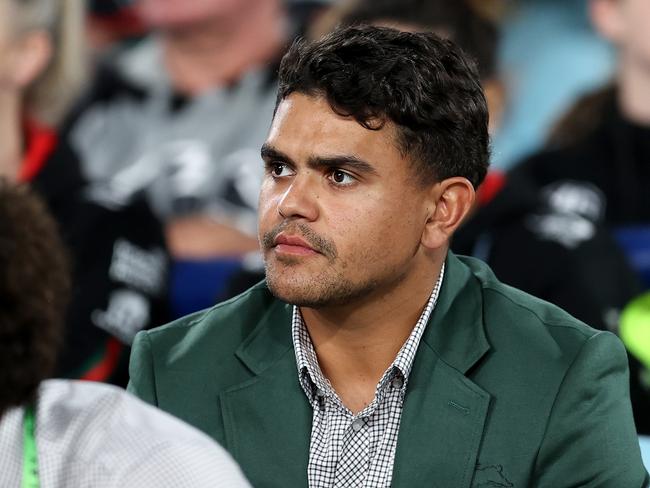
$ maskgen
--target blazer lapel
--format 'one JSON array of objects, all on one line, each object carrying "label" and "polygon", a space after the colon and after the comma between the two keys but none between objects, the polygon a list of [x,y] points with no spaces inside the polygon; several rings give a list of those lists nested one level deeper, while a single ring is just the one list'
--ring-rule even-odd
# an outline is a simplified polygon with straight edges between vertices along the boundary
[{"label": "blazer lapel", "polygon": [[491,396],[465,376],[469,369],[475,365],[489,349],[482,322],[482,296],[469,271],[451,252],[447,258],[446,274],[437,305],[433,312],[418,351],[409,380],[402,417],[393,474],[393,487],[429,486],[444,487],[469,487],[472,480]]},{"label": "blazer lapel", "polygon": [[307,470],[312,417],[312,410],[299,383],[294,351],[291,340],[291,307],[278,302],[262,320],[258,327],[237,351],[237,356],[256,376],[242,384],[232,387],[220,395],[225,435],[225,443],[235,459],[246,468],[245,473],[255,487],[307,486]]},{"label": "blazer lapel", "polygon": [[424,343],[418,353],[418,366],[411,374],[400,427],[392,484],[393,488],[404,487],[424,486],[464,488],[469,487],[474,471],[490,399],[489,395],[480,389],[464,376],[437,358],[433,351]]}]

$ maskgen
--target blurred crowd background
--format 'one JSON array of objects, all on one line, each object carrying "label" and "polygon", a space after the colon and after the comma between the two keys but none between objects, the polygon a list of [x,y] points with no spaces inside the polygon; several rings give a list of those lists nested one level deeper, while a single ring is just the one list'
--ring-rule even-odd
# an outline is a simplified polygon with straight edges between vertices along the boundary
[{"label": "blurred crowd background", "polygon": [[29,185],[42,197],[58,223],[72,265],[72,293],[57,376],[126,384],[129,345],[136,332],[228,299],[264,277],[256,235],[256,200],[263,168],[259,154],[275,105],[277,66],[284,50],[298,36],[323,36],[341,23],[366,22],[412,30],[430,30],[455,41],[478,62],[491,113],[492,169],[479,194],[477,208],[454,241],[453,250],[485,259],[502,280],[557,304],[594,327],[618,333],[629,351],[632,395],[638,431],[650,435],[650,23],[650,3],[646,0],[85,0],[0,0],[0,176]]}]

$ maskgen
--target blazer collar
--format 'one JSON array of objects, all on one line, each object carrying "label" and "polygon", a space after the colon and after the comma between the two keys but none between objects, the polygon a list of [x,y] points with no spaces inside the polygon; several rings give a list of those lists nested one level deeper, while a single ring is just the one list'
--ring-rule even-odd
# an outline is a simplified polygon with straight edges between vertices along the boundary
[{"label": "blazer collar", "polygon": [[447,257],[445,275],[436,306],[433,311],[423,337],[423,341],[446,363],[464,375],[488,351],[490,347],[486,336],[482,319],[483,315],[483,303],[480,284],[467,266],[462,263],[453,253],[449,252]]},{"label": "blazer collar", "polygon": [[292,306],[274,298],[264,282],[257,286],[263,286],[272,303],[260,320],[259,324],[254,330],[243,342],[237,350],[235,354],[254,374],[258,375],[271,366],[293,346],[291,334],[291,322]]},{"label": "blazer collar", "polygon": [[247,476],[255,486],[308,486],[307,474],[312,414],[311,407],[299,384],[296,363],[291,334],[291,306],[274,298],[264,283],[257,286],[263,287],[270,304],[258,325],[234,353],[255,376],[242,384],[236,385],[223,392],[220,397],[225,435],[225,444],[233,456],[245,470]]}]

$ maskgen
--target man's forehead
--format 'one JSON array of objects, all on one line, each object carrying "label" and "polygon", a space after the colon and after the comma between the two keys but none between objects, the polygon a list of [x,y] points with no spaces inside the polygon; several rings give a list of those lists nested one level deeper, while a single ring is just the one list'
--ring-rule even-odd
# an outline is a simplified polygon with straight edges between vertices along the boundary
[{"label": "man's forehead", "polygon": [[278,105],[273,121],[273,125],[283,124],[295,121],[292,119],[310,120],[316,123],[323,120],[332,123],[336,119],[340,119],[340,121],[351,121],[351,119],[338,114],[334,111],[324,96],[306,94],[294,92],[282,99]]},{"label": "man's forehead", "polygon": [[320,142],[327,145],[359,145],[363,147],[369,145],[379,145],[388,150],[388,146],[399,150],[397,126],[389,120],[385,121],[377,119],[370,121],[367,128],[353,117],[339,113],[331,107],[327,99],[323,96],[315,96],[298,93],[293,93],[279,103],[269,132],[267,142],[289,142],[293,140],[302,140],[302,142]]}]

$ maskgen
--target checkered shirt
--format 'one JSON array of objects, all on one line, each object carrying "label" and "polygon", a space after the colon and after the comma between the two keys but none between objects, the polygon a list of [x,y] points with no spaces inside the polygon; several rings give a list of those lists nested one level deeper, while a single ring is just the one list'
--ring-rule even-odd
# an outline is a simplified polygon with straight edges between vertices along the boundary
[{"label": "checkered shirt", "polygon": [[373,401],[362,411],[355,415],[345,406],[321,371],[309,334],[298,307],[293,307],[292,332],[300,383],[313,409],[313,415],[308,470],[309,488],[326,488],[389,487],[391,483],[400,422],[409,375],[419,343],[436,303],[444,274],[444,263],[440,274],[422,314],[392,364],[385,372],[378,383]]}]

